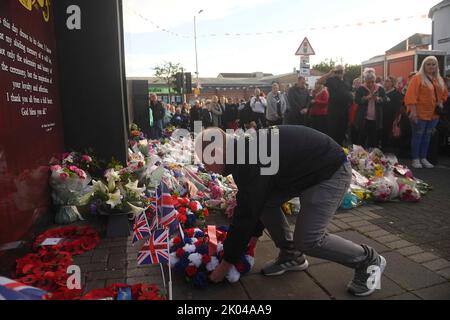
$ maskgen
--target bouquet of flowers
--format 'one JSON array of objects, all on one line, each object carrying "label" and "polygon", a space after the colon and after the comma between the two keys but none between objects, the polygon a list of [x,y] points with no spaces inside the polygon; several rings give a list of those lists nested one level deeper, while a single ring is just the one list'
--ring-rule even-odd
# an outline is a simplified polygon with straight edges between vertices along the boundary
[{"label": "bouquet of flowers", "polygon": [[69,153],[64,153],[62,156],[61,161],[53,163],[52,164],[60,165],[64,167],[74,166],[85,171],[87,173],[92,177],[99,177],[102,173],[101,168],[101,164],[95,157],[91,155],[94,153],[90,151],[86,153],[73,152]]},{"label": "bouquet of flowers", "polygon": [[407,202],[419,202],[421,198],[421,194],[418,189],[415,181],[411,179],[405,178],[398,178],[397,180],[399,187],[399,194],[400,200]]},{"label": "bouquet of flowers", "polygon": [[374,200],[380,202],[386,202],[394,199],[398,197],[399,191],[398,185],[395,177],[391,176],[390,177],[376,178],[372,179],[369,183],[368,188],[372,193]]},{"label": "bouquet of flowers", "polygon": [[[223,244],[227,236],[227,229],[223,227],[216,229],[216,235],[217,243],[212,244],[208,235],[208,231],[203,231],[199,229],[189,229],[184,231],[184,239],[178,236],[171,240],[171,266],[177,274],[184,276],[187,281],[198,287],[203,288],[207,286],[207,278],[208,274],[215,270],[223,258]],[[245,255],[241,257],[240,261],[233,266],[227,276],[227,280],[232,283],[239,281],[241,275],[249,272],[254,264],[254,247],[249,246]],[[211,244],[215,247],[213,252],[209,249]]]},{"label": "bouquet of flowers", "polygon": [[145,139],[145,135],[144,134],[139,127],[139,126],[133,123],[133,124],[130,125],[129,143],[130,147],[132,147],[140,141]]},{"label": "bouquet of flowers", "polygon": [[91,205],[93,211],[98,209],[102,213],[112,214],[117,213],[135,213],[135,211],[143,212],[143,208],[147,207],[148,201],[145,195],[146,186],[139,188],[137,180],[133,180],[127,175],[121,175],[120,172],[113,169],[108,169],[105,173],[106,182],[102,181],[93,181],[93,201]]}]

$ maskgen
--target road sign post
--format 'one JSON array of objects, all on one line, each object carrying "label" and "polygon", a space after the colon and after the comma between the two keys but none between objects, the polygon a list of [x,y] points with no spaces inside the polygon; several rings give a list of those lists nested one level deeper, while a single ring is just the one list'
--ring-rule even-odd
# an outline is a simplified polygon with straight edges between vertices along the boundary
[{"label": "road sign post", "polygon": [[315,55],[315,52],[310,43],[308,39],[305,37],[300,46],[296,51],[296,55],[300,56],[300,68],[299,75],[301,76],[308,77],[311,75],[310,68],[310,57],[311,55]]}]

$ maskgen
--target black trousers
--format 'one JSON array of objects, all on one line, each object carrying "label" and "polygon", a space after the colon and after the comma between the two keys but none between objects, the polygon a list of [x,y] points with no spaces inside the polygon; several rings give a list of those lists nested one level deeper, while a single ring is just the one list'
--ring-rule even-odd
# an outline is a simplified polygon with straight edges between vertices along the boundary
[{"label": "black trousers", "polygon": [[267,120],[267,126],[269,127],[282,125],[283,124],[283,120],[279,120],[273,121]]},{"label": "black trousers", "polygon": [[346,138],[346,134],[348,129],[349,115],[349,107],[331,106],[330,104],[328,118],[329,136],[335,140],[339,144],[343,146],[345,142]]},{"label": "black trousers", "polygon": [[366,148],[377,148],[379,147],[378,138],[378,132],[376,122],[377,121],[365,120],[364,126],[359,130],[358,137],[358,144]]}]

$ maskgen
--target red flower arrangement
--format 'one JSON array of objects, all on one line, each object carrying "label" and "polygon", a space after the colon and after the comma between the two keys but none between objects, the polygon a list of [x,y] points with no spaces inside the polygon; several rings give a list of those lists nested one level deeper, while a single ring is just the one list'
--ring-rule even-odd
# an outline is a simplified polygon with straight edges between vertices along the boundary
[{"label": "red flower arrangement", "polygon": [[81,300],[93,300],[110,299],[115,300],[118,298],[119,290],[121,289],[130,288],[131,292],[131,298],[134,300],[143,300],[150,301],[161,300],[165,300],[164,296],[161,293],[157,285],[152,285],[139,284],[131,286],[124,284],[114,284],[107,288],[101,289],[97,289],[93,290],[82,297]]},{"label": "red flower arrangement", "polygon": [[36,251],[45,239],[52,238],[62,238],[66,240],[62,243],[54,246],[46,247],[51,249],[54,251],[59,251],[68,252],[74,255],[79,255],[92,250],[97,246],[100,241],[100,237],[97,231],[89,227],[73,227],[69,226],[64,228],[52,229],[45,232],[37,237],[34,243],[33,247]]},{"label": "red flower arrangement", "polygon": [[[83,290],[71,290],[67,288],[67,281],[68,277],[67,270],[69,266],[73,264],[73,256],[92,250],[97,246],[100,240],[99,234],[93,229],[89,227],[67,227],[49,230],[38,236],[35,240],[33,247],[35,253],[31,253],[22,258],[17,260],[16,269],[14,274],[14,278],[21,283],[39,288],[49,292],[44,298],[48,300],[82,300],[117,299],[120,288],[131,288],[132,300],[164,300],[164,297],[156,285],[151,285],[139,284],[132,286],[124,284],[116,284],[104,289],[95,289],[83,296]],[[41,245],[47,238],[62,238],[66,241],[58,245],[41,247]]]},{"label": "red flower arrangement", "polygon": [[[176,273],[184,277],[189,282],[193,283],[194,286],[202,288],[208,286],[207,275],[215,270],[223,258],[223,244],[227,237],[227,228],[217,228],[215,231],[216,245],[215,252],[210,251],[210,241],[207,230],[203,231],[199,229],[191,229],[184,230],[184,242],[179,235],[171,240],[171,255],[172,267]],[[254,265],[254,245],[249,245],[245,254],[241,256],[239,261],[232,268],[227,276],[228,281],[233,282],[237,282],[242,274],[248,273]]]}]

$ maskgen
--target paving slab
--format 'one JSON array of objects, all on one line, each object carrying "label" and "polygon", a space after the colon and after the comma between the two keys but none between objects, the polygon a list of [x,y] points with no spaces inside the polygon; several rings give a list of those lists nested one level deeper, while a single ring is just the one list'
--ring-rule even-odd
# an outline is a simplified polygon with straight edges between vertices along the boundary
[{"label": "paving slab", "polygon": [[353,276],[353,270],[337,264],[333,263],[329,264],[325,264],[314,266],[308,269],[308,273],[312,275],[314,279],[318,282],[337,300],[378,300],[389,297],[402,294],[406,291],[391,280],[386,277],[382,277],[381,282],[381,290],[377,290],[372,296],[363,298],[355,297],[347,292],[346,287]]},{"label": "paving slab", "polygon": [[414,293],[423,299],[428,300],[450,300],[450,283],[445,283],[439,285],[419,290],[415,291]]},{"label": "paving slab", "polygon": [[242,283],[252,300],[330,300],[329,296],[304,272],[288,272],[283,275],[275,277],[266,277],[262,275],[252,275],[241,278]]},{"label": "paving slab", "polygon": [[387,266],[384,274],[389,278],[409,291],[430,287],[434,285],[447,281],[445,279],[421,265],[410,260],[395,252],[389,252],[383,255],[387,261]]},{"label": "paving slab", "polygon": [[411,293],[406,293],[399,295],[383,299],[384,300],[421,300],[420,298],[415,295]]},{"label": "paving slab", "polygon": [[211,284],[205,289],[201,289],[193,287],[192,285],[185,282],[185,280],[179,277],[175,277],[173,280],[173,296],[174,300],[215,300],[219,301],[226,300],[249,300],[249,297],[245,291],[243,287],[241,282],[233,284],[225,283],[217,284],[215,285]]}]

